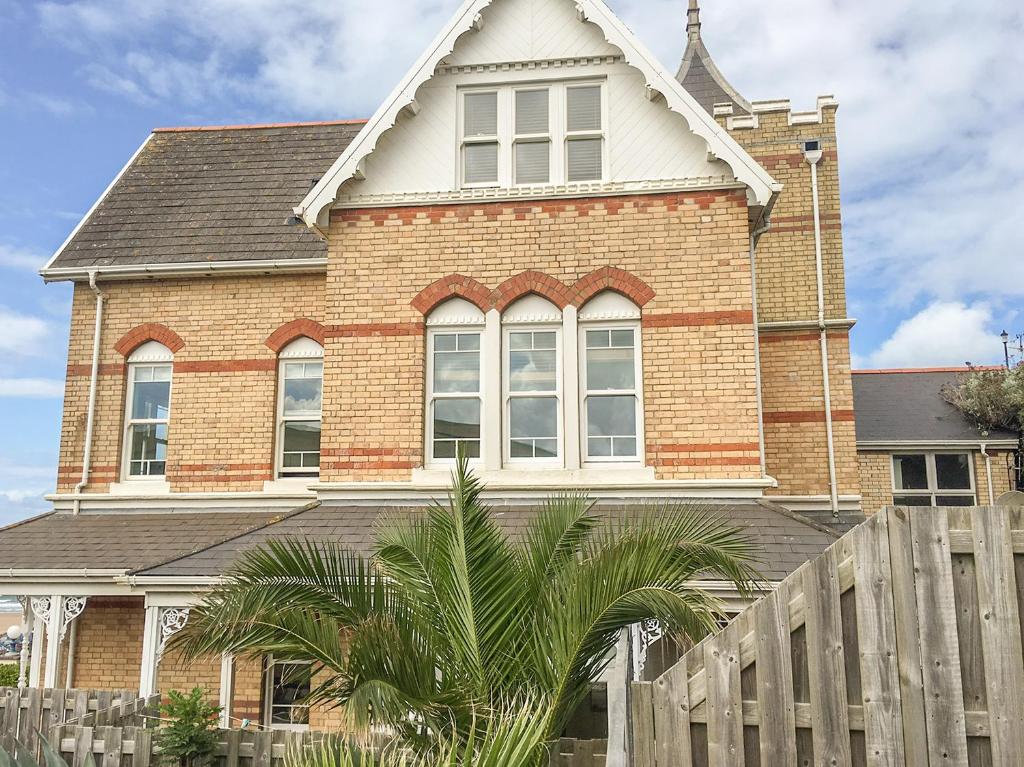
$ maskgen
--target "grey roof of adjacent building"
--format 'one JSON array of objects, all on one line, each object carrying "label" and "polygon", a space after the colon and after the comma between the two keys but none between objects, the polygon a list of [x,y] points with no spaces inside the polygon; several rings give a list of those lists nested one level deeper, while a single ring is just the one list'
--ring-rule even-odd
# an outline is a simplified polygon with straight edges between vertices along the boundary
[{"label": "grey roof of adjacent building", "polygon": [[242,510],[227,511],[210,510],[201,512],[183,511],[108,513],[84,512],[78,515],[68,512],[53,512],[0,529],[0,574],[7,569],[30,570],[132,570],[145,568],[191,552],[199,551],[244,532],[259,528],[281,514],[277,512]]},{"label": "grey roof of adjacent building", "polygon": [[1016,435],[1007,431],[998,430],[985,434],[942,396],[942,388],[948,383],[954,382],[959,374],[968,371],[946,370],[854,371],[853,380],[854,407],[858,443],[917,442],[954,442],[992,440],[1016,440]]},{"label": "grey roof of adjacent building", "polygon": [[46,270],[272,260],[283,261],[326,257],[326,244],[303,225],[287,224],[295,204],[305,196],[315,181],[329,168],[362,127],[363,121],[190,129],[163,129],[155,131],[53,260]]},{"label": "grey roof of adjacent building", "polygon": [[[242,554],[274,538],[293,538],[335,542],[363,555],[373,554],[378,522],[389,513],[416,513],[415,509],[400,509],[361,505],[357,506],[322,505],[314,508],[299,511],[196,553],[185,555],[151,568],[139,571],[137,575],[182,578],[219,576],[227,572]],[[768,580],[781,580],[809,559],[819,554],[836,540],[837,534],[798,515],[769,503],[700,504],[708,511],[745,530],[761,552],[760,572]],[[493,506],[498,524],[513,538],[521,536],[538,512],[538,508],[524,505]],[[635,505],[602,504],[594,508],[603,518],[628,514],[642,507]]]},{"label": "grey roof of adjacent building", "polygon": [[683,86],[709,114],[714,114],[714,106],[718,104],[732,104],[734,112],[751,114],[752,110],[751,104],[733,87],[720,71],[713,60],[701,37],[700,11],[697,0],[690,0],[688,14],[687,32],[688,42],[676,78]]}]

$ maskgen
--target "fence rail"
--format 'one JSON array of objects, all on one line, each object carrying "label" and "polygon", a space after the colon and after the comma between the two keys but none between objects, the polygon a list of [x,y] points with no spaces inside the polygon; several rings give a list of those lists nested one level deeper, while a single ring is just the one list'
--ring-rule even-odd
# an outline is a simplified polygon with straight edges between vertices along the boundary
[{"label": "fence rail", "polygon": [[607,740],[577,740],[564,738],[559,741],[552,750],[549,762],[549,767],[606,767]]},{"label": "fence rail", "polygon": [[699,644],[656,681],[634,683],[630,694],[634,767],[769,767],[776,764],[895,765],[906,766],[1024,764],[1024,657],[1020,616],[1024,610],[1024,509],[991,508],[890,509],[873,517],[784,581],[777,590],[750,607],[720,633]]}]

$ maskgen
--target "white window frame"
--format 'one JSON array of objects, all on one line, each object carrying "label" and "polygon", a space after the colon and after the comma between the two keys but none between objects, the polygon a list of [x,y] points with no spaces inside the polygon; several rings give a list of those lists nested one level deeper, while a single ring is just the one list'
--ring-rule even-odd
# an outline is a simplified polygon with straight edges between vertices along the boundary
[{"label": "white window frame", "polygon": [[[506,466],[521,468],[563,468],[565,464],[565,429],[563,383],[563,342],[561,322],[513,322],[502,325],[502,423],[503,459]],[[557,454],[556,458],[511,457],[511,399],[532,398],[552,398],[556,398],[556,436]],[[510,377],[511,333],[534,333],[555,332],[555,389],[544,391],[537,390],[512,392],[510,388]]]},{"label": "white window frame", "polygon": [[[630,320],[608,321],[583,320],[579,321],[579,359],[581,455],[585,466],[597,464],[605,468],[617,465],[634,468],[645,463],[644,415],[642,343],[641,325],[640,320]],[[588,388],[587,347],[586,335],[588,331],[632,330],[634,337],[634,390],[596,390],[592,396],[634,396],[636,400],[635,420],[637,454],[633,457],[609,456],[590,456],[589,451],[589,442],[587,408],[587,399],[591,393]]]},{"label": "white window frame", "polygon": [[[303,337],[293,341],[282,349],[279,355],[277,386],[276,423],[275,476],[279,479],[319,477],[320,471],[319,464],[322,460],[322,433],[323,423],[322,406],[324,374],[323,368],[324,354],[322,346],[316,341]],[[306,415],[285,415],[284,410],[285,388],[285,365],[297,363],[319,363],[321,367],[321,411],[317,419]],[[306,423],[319,420],[321,427],[321,449],[317,467],[284,467],[284,438],[285,424],[292,422]],[[289,354],[289,349],[298,347],[303,350]],[[313,344],[320,350],[317,354],[313,349]]]},{"label": "white window frame", "polygon": [[[535,83],[529,85],[512,87],[511,100],[511,126],[512,134],[510,158],[511,162],[510,177],[513,185],[520,186],[543,185],[552,183],[552,179],[556,172],[555,145],[553,138],[553,125],[557,111],[555,102],[557,90],[548,84]],[[548,131],[544,133],[526,134],[519,134],[516,129],[516,106],[518,93],[525,92],[542,91],[546,91],[548,98]],[[516,151],[519,144],[548,143],[548,180],[544,182],[527,182],[521,185],[516,176]],[[501,153],[499,144],[499,158]]]},{"label": "white window frame", "polygon": [[[974,452],[963,450],[947,450],[943,451],[925,450],[901,450],[890,454],[890,467],[892,495],[895,503],[895,496],[916,496],[929,498],[931,507],[937,506],[937,496],[954,496],[974,499],[974,506],[977,502],[977,481],[975,467]],[[967,490],[948,490],[938,488],[937,471],[935,459],[939,455],[967,456],[971,487]],[[897,488],[895,464],[897,458],[901,456],[921,456],[925,456],[926,472],[928,488],[914,490]]]},{"label": "white window frame", "polygon": [[[149,474],[135,475],[131,473],[132,435],[132,427],[136,425],[165,425],[168,433],[168,450],[170,438],[170,420],[172,409],[174,384],[173,363],[173,353],[159,342],[147,342],[129,356],[127,368],[127,390],[125,398],[121,478],[125,482],[139,483],[150,482],[162,482],[166,480],[166,469],[167,457],[165,456],[165,472],[161,474]],[[167,414],[167,419],[134,419],[132,413],[137,371],[147,368],[170,368]]]},{"label": "white window frame", "polygon": [[479,335],[480,349],[478,353],[479,366],[479,386],[476,395],[480,403],[480,449],[478,457],[468,459],[470,465],[481,465],[485,454],[486,434],[485,396],[487,372],[484,360],[485,328],[483,324],[455,324],[429,327],[427,331],[426,363],[426,388],[425,465],[429,467],[449,467],[455,464],[456,458],[434,458],[434,402],[439,399],[471,399],[475,395],[471,392],[446,392],[438,393],[434,391],[434,344],[436,336],[470,334]]},{"label": "white window frame", "polygon": [[[609,121],[608,87],[606,79],[593,77],[576,80],[540,80],[524,82],[461,87],[457,91],[456,185],[462,189],[489,188],[536,187],[571,184],[601,183],[609,179],[608,125]],[[549,182],[517,184],[515,178],[515,145],[520,142],[532,140],[545,135],[550,139]],[[515,131],[515,92],[547,89],[549,93],[549,134],[517,135]],[[567,127],[567,93],[569,88],[600,87],[602,130],[568,132]],[[567,142],[576,138],[602,138],[602,178],[568,183],[568,161]],[[465,95],[473,93],[497,93],[497,136],[465,137]],[[498,143],[498,179],[494,182],[466,183],[465,178],[465,146],[474,143],[494,143]]]},{"label": "white window frame", "polygon": [[[305,665],[312,666],[312,661],[296,661],[276,659],[271,655],[267,655],[263,682],[264,698],[263,715],[265,726],[273,730],[279,730],[299,732],[309,731],[310,727],[309,723],[303,724],[296,724],[274,723],[272,714],[275,707],[273,701],[274,677],[274,666],[279,665]],[[310,715],[312,707],[308,704],[287,705],[288,708],[305,708]]]}]

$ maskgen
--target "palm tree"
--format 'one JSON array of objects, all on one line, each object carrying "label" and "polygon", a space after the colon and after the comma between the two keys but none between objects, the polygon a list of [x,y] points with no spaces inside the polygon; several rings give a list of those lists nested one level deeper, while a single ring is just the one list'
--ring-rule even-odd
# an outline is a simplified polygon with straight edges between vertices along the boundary
[{"label": "palm tree", "polygon": [[692,585],[697,578],[723,578],[748,593],[755,581],[751,546],[740,531],[719,521],[707,507],[667,505],[605,520],[594,512],[593,503],[580,493],[550,497],[518,540],[508,538],[481,497],[482,485],[460,459],[446,504],[433,504],[424,512],[393,513],[379,525],[375,554],[367,559],[332,542],[280,538],[242,556],[223,583],[206,595],[175,642],[187,658],[222,653],[314,661],[316,682],[309,701],[338,706],[354,730],[385,727],[407,746],[428,749],[439,733],[458,733],[463,739],[502,702],[532,700],[543,710],[545,740],[554,740],[610,660],[620,631],[639,622],[655,618],[692,642],[715,629],[721,606],[710,594]]}]

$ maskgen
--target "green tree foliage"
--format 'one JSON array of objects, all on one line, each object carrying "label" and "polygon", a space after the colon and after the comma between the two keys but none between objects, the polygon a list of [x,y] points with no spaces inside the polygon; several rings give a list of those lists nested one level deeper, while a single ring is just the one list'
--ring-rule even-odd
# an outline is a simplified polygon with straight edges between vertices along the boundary
[{"label": "green tree foliage", "polygon": [[185,767],[200,767],[210,762],[217,745],[217,719],[220,709],[208,703],[205,698],[205,690],[196,686],[187,695],[177,691],[168,691],[168,701],[161,705],[161,714],[168,722],[157,731],[155,740],[160,749],[162,758],[167,762]]},{"label": "green tree foliage", "polygon": [[943,397],[960,411],[983,431],[1002,429],[1017,431],[1024,431],[1024,364],[1010,370],[995,370],[973,369],[942,389]]},{"label": "green tree foliage", "polygon": [[16,687],[18,682],[19,674],[19,666],[15,663],[5,663],[0,665],[0,687]]},{"label": "green tree foliage", "polygon": [[224,653],[313,661],[316,684],[309,701],[337,706],[354,733],[384,725],[407,747],[435,753],[438,734],[455,732],[464,746],[506,701],[532,700],[543,725],[543,740],[554,740],[611,659],[620,630],[643,620],[655,619],[693,641],[716,629],[722,605],[692,582],[708,578],[725,578],[746,594],[754,585],[752,546],[740,531],[721,522],[709,507],[670,505],[606,519],[594,513],[593,504],[579,493],[550,498],[521,534],[511,540],[498,524],[498,515],[481,500],[483,487],[460,460],[447,502],[420,512],[393,513],[379,527],[374,556],[367,558],[323,540],[277,539],[243,555],[223,585],[207,594],[174,644],[190,658]]}]

